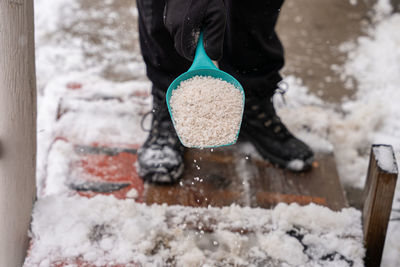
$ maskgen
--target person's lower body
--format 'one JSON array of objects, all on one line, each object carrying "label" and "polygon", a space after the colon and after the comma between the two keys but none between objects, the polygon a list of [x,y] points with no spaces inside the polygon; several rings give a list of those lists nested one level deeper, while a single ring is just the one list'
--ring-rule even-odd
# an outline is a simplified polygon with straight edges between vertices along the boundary
[{"label": "person's lower body", "polygon": [[176,181],[182,175],[184,167],[183,160],[183,155],[184,149],[178,138],[174,129],[166,106],[165,97],[166,90],[171,82],[179,75],[187,70],[191,63],[182,57],[178,55],[174,48],[173,42],[163,23],[163,11],[166,0],[137,0],[137,5],[139,12],[139,24],[140,44],[143,58],[146,64],[147,75],[152,83],[153,107],[151,128],[147,139],[138,152],[138,168],[139,174],[143,179],[151,182],[164,183],[170,183]]},{"label": "person's lower body", "polygon": [[[313,153],[304,143],[293,136],[281,122],[273,107],[272,98],[278,84],[282,79],[278,71],[283,67],[284,61],[283,48],[274,28],[278,17],[283,0],[255,1],[225,0],[228,18],[225,36],[223,57],[219,62],[219,67],[234,76],[242,84],[246,94],[246,105],[241,130],[241,136],[253,143],[256,148],[264,158],[282,167],[300,171],[309,168],[313,159]],[[158,107],[154,113],[151,132],[145,143],[139,151],[139,172],[147,180],[158,182],[172,182],[177,180],[182,173],[183,167],[183,147],[174,142],[178,140],[166,108],[165,99],[165,93],[170,83],[178,76],[187,70],[192,63],[180,56],[175,52],[173,41],[163,23],[163,11],[166,0],[138,0],[140,41],[142,53],[147,69],[147,75],[153,84],[152,90],[154,106]],[[159,136],[159,131],[164,132],[164,136]],[[175,159],[171,161],[171,155],[175,155]],[[165,140],[171,140],[170,145]],[[169,165],[164,169],[163,164]]]},{"label": "person's lower body", "polygon": [[259,1],[238,1],[233,0],[225,2],[229,10],[224,42],[223,58],[219,63],[220,68],[235,77],[242,85],[246,94],[246,101],[244,115],[240,133],[241,137],[250,141],[264,158],[275,164],[293,171],[303,171],[310,168],[314,159],[313,153],[309,147],[290,133],[277,115],[274,108],[272,98],[282,78],[279,73],[284,64],[284,51],[281,43],[275,31],[275,27],[283,0]]}]

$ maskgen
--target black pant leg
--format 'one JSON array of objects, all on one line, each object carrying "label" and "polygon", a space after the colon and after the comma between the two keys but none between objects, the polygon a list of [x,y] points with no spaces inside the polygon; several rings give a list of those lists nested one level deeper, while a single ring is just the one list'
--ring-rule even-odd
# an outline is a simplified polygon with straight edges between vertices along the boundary
[{"label": "black pant leg", "polygon": [[275,31],[275,27],[283,0],[226,0],[228,18],[226,31],[225,35],[223,57],[219,64],[220,68],[235,77],[242,85],[247,95],[264,96],[271,96],[277,87],[277,83],[282,79],[279,73],[284,64],[284,53],[282,45]]},{"label": "black pant leg", "polygon": [[143,58],[146,64],[147,75],[153,84],[153,88],[152,92],[154,96],[163,97],[168,87],[173,80],[188,69],[191,63],[177,53],[174,47],[173,40],[163,24],[163,13],[165,4],[165,0],[137,0],[137,5],[139,12],[139,25],[140,45]]}]

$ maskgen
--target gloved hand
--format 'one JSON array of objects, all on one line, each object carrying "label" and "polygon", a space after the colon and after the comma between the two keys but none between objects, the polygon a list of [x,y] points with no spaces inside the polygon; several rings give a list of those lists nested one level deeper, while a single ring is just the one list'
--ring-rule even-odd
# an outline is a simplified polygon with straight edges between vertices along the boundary
[{"label": "gloved hand", "polygon": [[164,23],[174,40],[175,48],[180,55],[192,61],[194,57],[200,31],[203,31],[204,45],[206,52],[211,59],[216,60],[220,59],[222,55],[223,43],[226,21],[226,9],[223,0],[166,0],[166,4],[164,12]]}]

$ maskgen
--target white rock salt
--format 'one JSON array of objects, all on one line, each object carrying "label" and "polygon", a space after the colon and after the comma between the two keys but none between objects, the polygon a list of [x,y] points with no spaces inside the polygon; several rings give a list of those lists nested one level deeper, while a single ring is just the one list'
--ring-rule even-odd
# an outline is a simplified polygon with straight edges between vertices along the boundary
[{"label": "white rock salt", "polygon": [[235,141],[240,125],[243,109],[243,95],[241,91],[232,84],[225,81],[208,76],[196,76],[182,82],[172,93],[170,104],[173,116],[175,128],[183,144],[188,147],[206,147],[223,145],[231,143]]}]

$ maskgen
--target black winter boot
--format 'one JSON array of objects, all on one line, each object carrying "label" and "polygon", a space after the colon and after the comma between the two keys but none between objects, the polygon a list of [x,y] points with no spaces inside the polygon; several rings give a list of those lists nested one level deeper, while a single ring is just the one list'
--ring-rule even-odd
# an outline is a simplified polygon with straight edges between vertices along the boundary
[{"label": "black winter boot", "polygon": [[171,183],[177,181],[181,176],[184,169],[183,156],[184,148],[180,142],[173,127],[171,119],[166,106],[165,99],[162,97],[153,96],[153,115],[150,133],[147,139],[138,152],[138,163],[139,167],[138,172],[143,179],[150,182],[161,183]]},{"label": "black winter boot", "polygon": [[273,104],[272,97],[263,98],[252,96],[246,97],[246,101],[245,108],[241,130],[241,135],[253,144],[259,153],[266,159],[272,163],[284,168],[297,172],[304,171],[310,168],[314,158],[312,150],[303,142],[292,135],[281,121],[275,111]]}]

